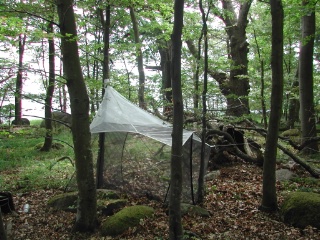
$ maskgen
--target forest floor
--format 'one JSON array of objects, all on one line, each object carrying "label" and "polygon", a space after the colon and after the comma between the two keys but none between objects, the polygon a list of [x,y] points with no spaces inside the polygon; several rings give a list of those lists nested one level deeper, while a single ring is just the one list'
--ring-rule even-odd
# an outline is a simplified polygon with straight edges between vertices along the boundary
[{"label": "forest floor", "polygon": [[[262,168],[242,162],[235,162],[227,166],[223,166],[220,170],[221,174],[217,179],[206,182],[208,191],[206,197],[203,207],[210,212],[210,217],[188,216],[183,216],[183,226],[185,231],[193,233],[194,237],[185,239],[276,239],[282,240],[289,239],[320,239],[320,231],[311,227],[301,230],[282,223],[278,213],[272,214],[263,213],[258,210],[262,195]],[[76,215],[73,213],[49,210],[46,205],[49,198],[61,192],[57,190],[37,190],[23,193],[13,192],[15,207],[16,205],[17,215],[8,214],[4,215],[5,222],[9,225],[10,239],[21,240],[33,239],[50,240],[57,239],[61,240],[66,239],[73,239],[77,240],[86,239],[168,239],[168,217],[161,203],[143,198],[133,198],[128,200],[128,205],[142,204],[151,206],[156,210],[153,218],[141,222],[139,226],[134,228],[130,229],[121,236],[114,238],[100,236],[98,227],[96,232],[89,234],[72,233],[72,228]],[[279,182],[277,184],[279,204],[281,204],[282,198],[282,193],[290,190],[287,185]],[[30,204],[30,210],[27,214],[21,210],[26,203]],[[103,221],[102,215],[99,215],[99,222]],[[298,188],[298,184],[296,182],[293,187]]]}]

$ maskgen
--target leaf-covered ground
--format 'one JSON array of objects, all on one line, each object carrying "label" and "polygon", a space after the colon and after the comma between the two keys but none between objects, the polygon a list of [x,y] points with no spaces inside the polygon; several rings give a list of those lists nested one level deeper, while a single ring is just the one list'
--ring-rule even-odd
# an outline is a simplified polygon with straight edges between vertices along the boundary
[{"label": "leaf-covered ground", "polygon": [[[221,174],[218,179],[207,182],[208,193],[203,207],[210,211],[211,216],[207,218],[195,216],[183,216],[183,227],[190,236],[194,236],[185,239],[277,239],[281,240],[290,239],[320,239],[320,231],[311,227],[302,230],[288,226],[280,221],[278,214],[268,214],[260,212],[258,208],[261,201],[262,171],[259,167],[238,162],[231,165],[221,168]],[[72,233],[72,226],[76,214],[50,210],[46,206],[47,200],[54,195],[60,193],[55,190],[43,190],[25,193],[14,192],[14,201],[18,215],[15,216],[11,214],[5,215],[4,218],[9,227],[11,239],[19,240],[34,239],[49,240],[57,239],[61,240],[66,239],[138,239],[168,239],[168,217],[165,210],[160,202],[150,201],[144,198],[132,198],[129,202],[130,205],[139,204],[145,204],[155,208],[155,213],[154,218],[142,221],[138,227],[129,230],[119,238],[101,237],[98,230],[90,235],[77,233]],[[23,207],[27,202],[30,206],[30,210],[27,214],[22,211]],[[284,186],[278,182],[278,187],[279,193],[284,190]],[[99,214],[99,221],[103,221],[103,217]],[[281,194],[279,194],[279,203],[281,203]]]}]

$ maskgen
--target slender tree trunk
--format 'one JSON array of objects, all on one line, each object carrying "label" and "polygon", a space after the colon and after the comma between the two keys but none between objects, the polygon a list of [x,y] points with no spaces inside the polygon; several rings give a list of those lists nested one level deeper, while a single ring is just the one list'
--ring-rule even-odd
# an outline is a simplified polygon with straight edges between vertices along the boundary
[{"label": "slender tree trunk", "polygon": [[198,203],[202,204],[204,200],[205,188],[204,184],[205,166],[205,144],[206,140],[207,124],[207,120],[206,116],[207,112],[207,94],[208,72],[208,47],[207,30],[208,32],[207,26],[207,22],[206,15],[203,8],[202,0],[200,0],[199,3],[199,7],[201,12],[202,18],[203,29],[202,29],[204,41],[204,79],[203,83],[202,102],[202,136],[201,155],[200,168],[198,182]]},{"label": "slender tree trunk", "polygon": [[254,30],[254,37],[258,55],[259,59],[260,67],[260,79],[261,87],[260,91],[261,99],[262,117],[264,128],[267,129],[268,125],[267,119],[266,106],[264,96],[265,87],[264,76],[264,61],[261,55],[260,51],[260,47],[257,40],[257,37],[255,29]]},{"label": "slender tree trunk", "polygon": [[294,96],[298,95],[299,85],[298,74],[298,70],[296,76],[291,85],[291,89],[289,95],[289,106],[288,113],[287,126],[289,129],[293,129],[295,124],[295,122],[299,121],[299,115],[300,103],[298,98]]},{"label": "slender tree trunk", "polygon": [[172,80],[173,102],[173,107],[174,111],[173,120],[172,143],[171,156],[171,174],[170,185],[169,210],[169,240],[179,240],[183,238],[183,232],[181,220],[181,205],[182,179],[182,165],[183,153],[182,145],[183,123],[183,104],[181,82],[181,54],[182,42],[181,40],[183,24],[184,0],[175,0],[174,9],[174,23],[172,37]]},{"label": "slender tree trunk", "polygon": [[272,54],[271,58],[272,78],[271,106],[271,110],[266,141],[263,169],[263,191],[262,202],[260,209],[264,211],[275,211],[278,207],[277,203],[276,184],[276,179],[275,175],[276,165],[277,149],[278,135],[282,110],[283,96],[283,9],[281,0],[270,0],[272,20]]},{"label": "slender tree trunk", "polygon": [[145,109],[146,109],[145,96],[144,98],[145,92],[145,76],[143,62],[143,55],[142,53],[139,33],[138,24],[136,17],[135,12],[133,7],[130,7],[130,13],[132,24],[133,24],[134,36],[136,47],[136,55],[138,67],[139,75],[139,91],[138,89],[139,107]]},{"label": "slender tree trunk", "polygon": [[[299,77],[300,99],[300,106],[302,133],[302,143],[308,139],[317,136],[316,127],[314,104],[313,83],[313,59],[314,47],[315,25],[315,7],[313,2],[308,0],[303,0],[302,4],[305,8],[304,10],[306,13],[302,18],[301,22],[302,26],[302,40],[300,48],[299,65]],[[302,151],[306,153],[311,153],[316,152],[319,150],[317,142],[312,142],[306,146]]]},{"label": "slender tree trunk", "polygon": [[[49,82],[47,87],[45,103],[45,120],[46,134],[44,144],[41,149],[41,151],[50,151],[52,144],[53,139],[52,136],[53,127],[52,126],[52,101],[55,85],[55,46],[54,39],[52,38],[48,40],[49,48]],[[49,35],[54,32],[53,31],[53,23],[49,23],[48,28],[48,33]]]},{"label": "slender tree trunk", "polygon": [[72,131],[75,155],[76,175],[78,190],[78,202],[76,220],[74,228],[75,231],[93,231],[97,225],[97,217],[96,212],[97,208],[96,204],[96,189],[93,170],[93,159],[91,145],[91,134],[89,128],[89,99],[81,68],[77,41],[75,40],[77,35],[76,28],[75,19],[72,0],[57,0],[60,31],[62,36],[61,41],[61,48],[63,59],[63,67],[65,76],[67,80],[67,84],[70,98],[72,121]]},{"label": "slender tree trunk", "polygon": [[[101,21],[104,28],[104,46],[103,53],[104,51],[103,70],[103,79],[107,84],[107,80],[108,82],[110,77],[109,68],[109,53],[110,31],[110,20],[111,16],[110,5],[107,5],[106,10],[106,18],[104,22],[103,16],[103,12],[101,13],[102,15]],[[105,158],[104,160],[105,146],[105,133],[99,133],[99,148],[97,164],[97,188],[102,188],[104,179],[103,178],[104,164]],[[103,85],[102,96],[105,93],[104,84]]]},{"label": "slender tree trunk", "polygon": [[19,56],[18,71],[16,80],[15,99],[15,124],[17,125],[21,125],[22,111],[22,98],[23,78],[23,60],[25,47],[26,39],[26,35],[24,34],[20,34],[19,37]]},{"label": "slender tree trunk", "polygon": [[166,115],[172,113],[172,96],[171,73],[171,69],[170,71],[171,65],[171,41],[159,40],[158,42],[159,48],[158,46],[161,59],[162,82],[162,90],[163,94],[164,106],[163,113]]}]

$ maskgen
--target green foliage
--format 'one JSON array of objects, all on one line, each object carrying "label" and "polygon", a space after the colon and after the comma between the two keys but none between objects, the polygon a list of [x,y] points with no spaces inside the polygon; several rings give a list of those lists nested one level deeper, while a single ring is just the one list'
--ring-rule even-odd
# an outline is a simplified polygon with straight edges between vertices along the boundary
[{"label": "green foliage", "polygon": [[[35,147],[38,145],[42,145],[44,141],[44,135],[40,133],[38,126],[32,126],[32,127],[17,129],[13,128],[12,133],[5,130],[0,131],[0,172],[6,171],[5,177],[0,177],[0,184],[3,190],[23,189],[24,190],[55,188],[64,188],[69,181],[75,170],[71,163],[68,161],[61,161],[56,163],[58,159],[64,156],[73,156],[73,149],[66,145],[60,150],[53,150],[49,152],[41,152]],[[57,142],[63,143],[64,142],[71,144],[71,134],[67,132],[64,132],[54,137]]]}]

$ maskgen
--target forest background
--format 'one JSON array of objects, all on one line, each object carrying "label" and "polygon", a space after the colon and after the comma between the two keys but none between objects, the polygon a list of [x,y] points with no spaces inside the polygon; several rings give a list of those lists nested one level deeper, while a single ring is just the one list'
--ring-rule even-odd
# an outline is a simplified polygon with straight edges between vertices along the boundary
[{"label": "forest background", "polygon": [[[184,11],[183,44],[179,46],[180,40],[171,35],[174,24],[172,3],[138,2],[100,2],[82,1],[75,4],[71,1],[63,2],[12,2],[8,1],[1,5],[3,14],[1,28],[2,51],[8,54],[2,61],[1,98],[1,117],[8,122],[13,115],[17,125],[22,123],[22,116],[29,116],[22,112],[22,99],[27,98],[44,104],[47,130],[51,124],[47,121],[52,115],[52,100],[56,102],[55,108],[66,112],[68,108],[68,98],[64,86],[68,86],[71,107],[82,118],[78,120],[76,114],[72,114],[77,174],[85,169],[92,169],[92,155],[80,148],[90,141],[85,128],[81,135],[74,126],[87,126],[86,110],[90,111],[91,117],[95,114],[102,97],[103,79],[110,79],[110,83],[131,101],[137,102],[139,106],[168,120],[178,111],[174,104],[183,99],[184,120],[196,122],[201,119],[204,127],[208,118],[225,122],[231,120],[233,124],[248,119],[263,123],[263,127],[267,128],[270,103],[275,100],[272,96],[275,85],[280,83],[278,109],[282,116],[282,128],[293,128],[301,118],[302,142],[316,137],[317,112],[319,111],[319,35],[316,28],[317,2],[312,1],[300,3],[293,1],[284,4],[284,19],[273,0],[270,5],[264,2],[243,1],[199,2],[200,11],[197,4],[186,2]],[[28,83],[31,72],[43,86],[44,94],[33,93],[23,94],[23,85]],[[182,67],[176,75],[174,47],[181,47]],[[271,115],[269,127],[275,127],[277,133],[280,121],[280,115]],[[284,38],[279,38],[281,51],[275,52],[275,34],[276,29]],[[88,191],[79,187],[79,198],[89,203]],[[89,216],[89,222],[78,222],[78,228],[85,226],[91,229],[95,216]],[[308,142],[309,149],[317,151],[319,146],[313,142]],[[68,12],[71,8],[75,8],[77,29],[73,23],[73,13]],[[55,3],[58,7],[59,20],[55,21]],[[88,170],[83,172],[87,177],[89,184],[92,173]],[[15,105],[5,105],[11,98],[15,98]],[[91,159],[88,163],[80,160],[86,156]],[[87,92],[90,106],[85,105]],[[46,134],[46,140],[52,136],[49,130]],[[311,16],[314,22],[304,20]],[[173,87],[179,77],[178,87]],[[183,93],[183,98],[173,93]],[[278,19],[280,28],[275,28]],[[270,59],[279,53],[279,58]],[[84,220],[86,212],[79,218]],[[46,142],[42,150],[48,150],[46,146]],[[280,59],[280,66],[275,64]],[[152,69],[152,74],[145,74]],[[82,182],[78,178],[78,186]]]}]

